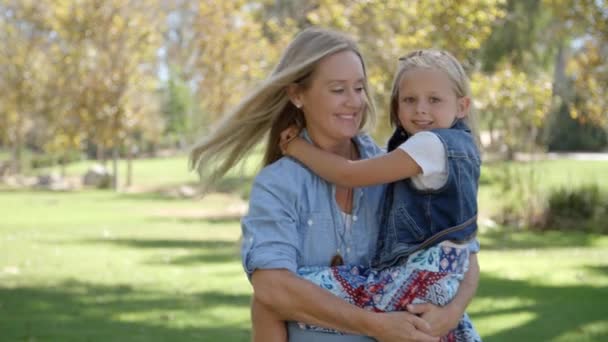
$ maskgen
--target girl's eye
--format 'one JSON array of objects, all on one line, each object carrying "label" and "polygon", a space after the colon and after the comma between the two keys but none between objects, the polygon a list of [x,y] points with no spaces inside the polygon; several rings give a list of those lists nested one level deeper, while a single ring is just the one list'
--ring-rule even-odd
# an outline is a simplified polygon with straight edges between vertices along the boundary
[{"label": "girl's eye", "polygon": [[431,97],[430,100],[431,103],[436,103],[441,102],[441,99],[437,97]]},{"label": "girl's eye", "polygon": [[404,97],[402,101],[405,103],[413,103],[415,102],[415,98],[413,97]]},{"label": "girl's eye", "polygon": [[344,89],[342,88],[338,88],[334,89],[331,89],[331,92],[339,94],[340,93],[344,92]]},{"label": "girl's eye", "polygon": [[362,87],[359,87],[355,88],[355,91],[359,93],[363,92],[364,90],[364,88]]}]

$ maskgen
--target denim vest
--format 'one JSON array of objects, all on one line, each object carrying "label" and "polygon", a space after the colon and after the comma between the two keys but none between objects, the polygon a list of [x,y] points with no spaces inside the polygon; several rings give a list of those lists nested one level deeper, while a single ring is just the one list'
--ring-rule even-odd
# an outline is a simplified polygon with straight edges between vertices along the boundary
[{"label": "denim vest", "polygon": [[[451,128],[431,130],[441,139],[446,151],[448,180],[442,188],[435,190],[419,190],[414,187],[410,179],[401,180],[390,184],[387,189],[387,197],[384,205],[383,216],[377,243],[376,255],[373,266],[379,268],[393,266],[416,251],[446,240],[462,242],[472,239],[477,231],[477,196],[480,171],[480,155],[470,130],[462,120],[457,120]],[[402,129],[398,129],[389,142],[389,152],[408,138]]]}]

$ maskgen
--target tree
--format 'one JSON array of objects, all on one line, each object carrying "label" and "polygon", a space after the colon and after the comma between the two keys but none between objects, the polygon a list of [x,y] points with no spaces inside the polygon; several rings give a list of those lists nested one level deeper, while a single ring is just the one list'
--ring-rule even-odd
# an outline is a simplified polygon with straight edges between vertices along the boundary
[{"label": "tree", "polygon": [[480,52],[479,58],[482,64],[482,70],[487,73],[492,73],[500,66],[507,63],[515,68],[529,72],[536,72],[547,69],[551,64],[560,44],[564,40],[563,35],[552,11],[548,10],[541,0],[520,1],[516,0],[508,0],[505,5],[505,16],[492,25],[492,32]]},{"label": "tree", "polygon": [[[94,141],[99,152],[111,147],[113,152],[114,186],[117,187],[117,160],[120,149],[126,142],[133,142],[129,138],[141,123],[153,115],[148,110],[157,110],[157,106],[143,106],[138,99],[156,90],[156,74],[155,55],[160,43],[159,25],[160,17],[157,5],[151,1],[118,1],[84,0],[71,3],[74,6],[56,7],[56,30],[68,48],[66,56],[70,61],[71,78],[66,92],[70,94],[69,98],[76,103],[74,110],[79,111],[87,129],[87,136]],[[131,145],[126,150],[131,151]]]},{"label": "tree", "polygon": [[0,120],[3,124],[0,129],[0,140],[12,148],[12,170],[17,173],[21,172],[23,164],[23,153],[26,132],[32,125],[40,105],[39,99],[41,94],[40,79],[46,72],[44,43],[47,32],[42,15],[47,10],[45,2],[33,1],[5,1],[0,7],[0,89],[4,90],[0,93]]},{"label": "tree", "polygon": [[491,138],[500,135],[507,150],[507,159],[513,159],[515,152],[519,150],[529,150],[536,145],[542,124],[552,104],[551,93],[551,77],[546,74],[530,74],[514,68],[509,64],[505,64],[497,68],[497,72],[491,75],[480,72],[474,74],[472,80],[474,107],[479,113],[480,120],[486,122]]},{"label": "tree", "polygon": [[[436,48],[450,50],[471,72],[475,67],[475,55],[491,32],[491,24],[505,14],[502,8],[504,1],[496,0],[476,1],[472,0],[458,1],[406,1],[400,0],[378,1],[358,1],[346,3],[333,0],[320,0],[317,8],[308,14],[309,22],[319,25],[333,27],[349,33],[358,38],[360,44],[367,62],[368,74],[372,88],[376,90],[376,102],[381,113],[388,113],[388,102],[392,79],[399,57],[413,50],[423,48]],[[384,116],[381,132],[385,132],[388,125],[388,119]]]},{"label": "tree", "polygon": [[169,16],[169,28],[165,35],[167,42],[166,62],[172,70],[182,71],[176,77],[181,79],[193,89],[202,115],[191,120],[197,131],[219,119],[228,108],[238,102],[254,83],[262,79],[269,71],[278,56],[277,51],[264,34],[263,25],[255,20],[260,10],[259,3],[240,0],[219,2],[210,0],[196,2],[180,1]]},{"label": "tree", "polygon": [[191,89],[184,81],[179,78],[180,73],[175,66],[169,69],[168,79],[165,83],[163,91],[164,98],[162,111],[166,121],[166,134],[170,137],[171,143],[176,143],[182,149],[186,144],[186,138],[192,138],[191,130],[195,108],[193,96]]}]

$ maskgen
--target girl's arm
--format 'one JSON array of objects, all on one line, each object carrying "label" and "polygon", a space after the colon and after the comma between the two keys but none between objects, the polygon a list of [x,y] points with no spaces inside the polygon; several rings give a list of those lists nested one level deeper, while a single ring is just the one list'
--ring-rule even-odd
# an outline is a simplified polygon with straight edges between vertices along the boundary
[{"label": "girl's arm", "polygon": [[254,304],[262,304],[265,310],[274,312],[272,320],[287,321],[297,321],[344,331],[373,336],[380,341],[435,341],[439,340],[428,334],[429,324],[421,318],[408,312],[378,313],[367,311],[343,300],[315,284],[299,277],[295,273],[298,267],[297,258],[298,248],[300,239],[296,223],[299,217],[294,203],[298,197],[298,192],[290,183],[282,181],[284,173],[268,168],[261,171],[253,185],[250,196],[249,212],[241,221],[243,240],[241,248],[243,266],[250,278],[254,291]]},{"label": "girl's arm", "polygon": [[322,150],[310,144],[301,138],[297,137],[290,141],[284,148],[284,153],[295,158],[304,164],[317,174],[331,183],[346,187],[357,187],[388,183],[414,176],[422,173],[421,167],[403,150],[397,149],[387,154],[373,158],[353,161]]}]

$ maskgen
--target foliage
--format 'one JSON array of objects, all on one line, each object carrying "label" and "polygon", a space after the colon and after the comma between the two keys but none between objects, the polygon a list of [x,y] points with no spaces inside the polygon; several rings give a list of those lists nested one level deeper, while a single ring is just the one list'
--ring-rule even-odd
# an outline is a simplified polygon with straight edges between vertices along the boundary
[{"label": "foliage", "polygon": [[192,117],[194,114],[194,105],[191,91],[187,84],[179,78],[179,72],[172,67],[169,73],[169,77],[163,90],[164,94],[163,113],[166,121],[165,134],[169,135],[173,143],[184,143],[179,141],[190,134],[188,128],[191,127]]},{"label": "foliage", "polygon": [[[412,50],[424,48],[434,48],[445,49],[451,52],[469,68],[473,69],[475,55],[491,32],[492,23],[503,16],[502,0],[436,1],[359,1],[347,3],[331,0],[320,0],[317,8],[308,14],[308,18],[312,24],[333,27],[349,33],[358,38],[367,63],[370,82],[373,88],[380,115],[388,114],[388,103],[393,77],[397,64],[398,58]],[[380,122],[385,133],[388,125],[388,118],[382,116]]]},{"label": "foliage", "polygon": [[[606,95],[608,92],[608,49],[606,44],[608,44],[608,31],[604,38],[603,43],[598,40],[587,40],[582,47],[571,60],[569,64],[569,71],[574,77],[574,81],[575,95],[577,100],[573,102],[572,117],[578,120],[583,124],[590,122],[595,125],[601,125],[608,128],[608,99]],[[604,19],[608,21],[608,13]]]},{"label": "foliage", "polygon": [[571,115],[569,105],[563,102],[557,113],[553,113],[553,118],[550,122],[549,135],[547,139],[547,144],[549,151],[600,151],[608,147],[608,133],[596,123],[592,121],[584,120],[584,118],[573,118]]},{"label": "foliage", "polygon": [[506,63],[495,73],[491,75],[480,73],[475,73],[472,78],[472,87],[474,102],[474,107],[479,113],[479,119],[487,129],[493,137],[497,130],[502,136],[501,142],[506,146],[509,159],[512,159],[515,151],[520,150],[530,151],[536,142],[542,124],[551,105],[551,82],[548,74],[541,74],[533,75],[519,70]]},{"label": "foliage", "polygon": [[[358,39],[367,63],[369,78],[379,110],[381,127],[375,134],[382,140],[387,135],[388,121],[386,115],[390,88],[398,57],[413,49],[438,48],[449,50],[461,60],[472,77],[484,127],[494,130],[497,138],[503,136],[510,151],[526,149],[537,133],[539,122],[546,122],[547,104],[566,102],[570,107],[572,116],[583,123],[590,122],[606,128],[607,40],[607,1],[544,0],[526,1],[505,0],[425,1],[390,1],[280,0],[235,1],[49,0],[0,0],[0,146],[11,151],[15,166],[21,163],[26,146],[51,155],[63,155],[92,146],[97,147],[98,159],[105,159],[104,152],[114,147],[129,150],[134,146],[154,146],[176,134],[187,143],[204,133],[269,72],[294,34],[305,26],[318,25],[342,30]],[[549,101],[548,88],[552,81],[554,99]]]},{"label": "foliage", "polygon": [[[605,230],[605,209],[608,191],[608,181],[604,175],[608,172],[608,163],[602,160],[590,161],[570,159],[559,159],[557,160],[538,160],[526,162],[500,162],[485,164],[482,169],[483,181],[479,190],[479,208],[481,217],[490,217],[500,225],[521,230],[553,230],[558,229],[588,231],[599,233]],[[579,194],[586,199],[566,210],[569,203],[564,198],[571,193]],[[596,213],[595,219],[588,215],[589,210]],[[584,210],[577,209],[584,205],[590,205]],[[557,197],[556,205],[552,204],[553,199]],[[599,197],[594,197],[595,192],[599,192]],[[584,197],[588,190],[590,197]],[[586,221],[578,218],[586,216]]]},{"label": "foliage", "polygon": [[608,228],[605,223],[608,221],[608,192],[602,191],[597,184],[588,184],[573,188],[561,187],[551,192],[548,196],[548,204],[546,214],[546,223],[537,227],[545,230],[549,229],[590,232],[608,234]]},{"label": "foliage", "polygon": [[13,169],[19,173],[23,163],[23,148],[25,144],[25,136],[32,128],[36,119],[34,113],[38,112],[43,103],[43,97],[44,89],[41,85],[47,75],[49,64],[45,57],[45,26],[40,14],[47,11],[45,4],[33,1],[7,1],[0,4],[0,123],[0,143],[5,144],[13,148]]},{"label": "foliage", "polygon": [[[241,0],[235,1],[207,1],[178,1],[177,5],[172,9],[166,39],[167,48],[166,60],[170,67],[181,70],[176,76],[192,86],[201,110],[205,113],[205,117],[193,118],[191,124],[198,129],[206,128],[216,121],[247,92],[254,83],[261,80],[270,70],[274,62],[278,60],[278,45],[272,45],[264,32],[262,22],[256,20],[256,4]],[[275,43],[282,44],[292,33],[287,26],[280,40]],[[267,22],[266,29],[280,29]]]},{"label": "foliage", "polygon": [[[150,122],[158,123],[155,101],[150,101],[150,92],[154,90],[156,77],[154,63],[155,53],[160,40],[155,2],[86,0],[46,1],[5,1],[0,6],[3,31],[0,57],[1,85],[8,90],[0,95],[2,119],[12,130],[0,130],[5,142],[14,148],[16,162],[20,163],[20,151],[26,143],[53,155],[62,154],[81,148],[86,139],[91,140],[101,147],[119,147]],[[13,132],[13,136],[7,136],[6,132]]]},{"label": "foliage", "polygon": [[[573,55],[568,64],[568,70],[574,81],[574,90],[571,95],[576,97],[580,96],[582,100],[575,103],[572,113],[573,117],[583,121],[592,121],[608,129],[608,103],[605,95],[608,91],[608,4],[605,0],[587,1],[565,0],[544,0],[548,7],[553,11],[565,34],[575,37],[581,46],[573,51]],[[566,98],[567,94],[560,94]]]},{"label": "foliage", "polygon": [[487,73],[493,73],[499,70],[502,65],[506,64],[511,65],[518,69],[528,72],[535,72],[539,69],[545,69],[551,60],[559,42],[556,38],[557,34],[551,11],[547,11],[541,0],[527,1],[507,0],[504,9],[507,14],[500,20],[496,21],[493,25],[491,35],[481,49],[479,61],[482,65],[482,70]]},{"label": "foliage", "polygon": [[539,185],[539,175],[533,166],[524,171],[518,169],[515,165],[509,164],[504,164],[495,175],[495,180],[499,187],[501,205],[498,214],[493,217],[499,224],[519,228],[525,228],[544,220],[544,193]]}]

